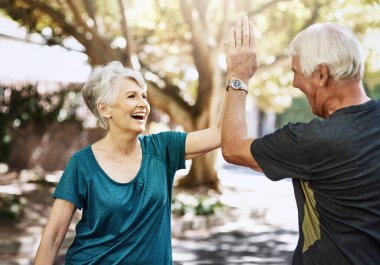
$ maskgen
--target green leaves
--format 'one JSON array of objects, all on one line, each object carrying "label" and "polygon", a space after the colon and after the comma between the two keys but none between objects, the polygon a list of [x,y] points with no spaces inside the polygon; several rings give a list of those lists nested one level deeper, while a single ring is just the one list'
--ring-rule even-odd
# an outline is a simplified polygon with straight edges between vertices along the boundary
[{"label": "green leaves", "polygon": [[188,214],[198,216],[206,216],[215,214],[219,210],[220,210],[224,207],[222,203],[215,197],[210,197],[203,195],[193,195],[184,193],[180,193],[173,197],[172,207],[172,211],[174,214],[182,216]]}]

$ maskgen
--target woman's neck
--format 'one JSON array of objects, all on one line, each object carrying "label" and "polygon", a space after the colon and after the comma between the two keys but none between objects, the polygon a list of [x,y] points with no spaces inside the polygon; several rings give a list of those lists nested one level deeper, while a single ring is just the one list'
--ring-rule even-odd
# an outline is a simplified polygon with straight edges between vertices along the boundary
[{"label": "woman's neck", "polygon": [[115,133],[111,131],[108,131],[107,135],[100,141],[101,146],[105,149],[116,154],[127,155],[136,152],[140,147],[140,143],[138,139],[138,134],[125,134]]}]

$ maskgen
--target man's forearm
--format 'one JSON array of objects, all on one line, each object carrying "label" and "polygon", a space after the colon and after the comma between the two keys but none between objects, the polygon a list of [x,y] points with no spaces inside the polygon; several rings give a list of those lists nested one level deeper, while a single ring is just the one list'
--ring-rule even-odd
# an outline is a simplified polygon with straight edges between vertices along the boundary
[{"label": "man's forearm", "polygon": [[227,100],[224,117],[222,131],[222,146],[228,150],[229,148],[233,148],[234,140],[243,139],[247,137],[247,126],[245,117],[246,99],[246,92],[241,90],[239,91],[232,90],[228,92]]}]

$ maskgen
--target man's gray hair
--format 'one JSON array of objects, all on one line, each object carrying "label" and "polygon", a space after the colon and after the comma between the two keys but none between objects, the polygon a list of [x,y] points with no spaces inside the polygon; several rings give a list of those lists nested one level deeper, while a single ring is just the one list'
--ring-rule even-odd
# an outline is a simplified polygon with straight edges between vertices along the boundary
[{"label": "man's gray hair", "polygon": [[82,94],[85,102],[87,106],[99,121],[100,125],[103,129],[108,129],[108,125],[107,121],[100,113],[97,107],[98,103],[102,102],[108,105],[112,104],[116,99],[118,95],[118,90],[117,92],[114,86],[115,82],[120,78],[126,77],[135,80],[139,86],[145,89],[148,88],[146,84],[141,73],[132,69],[123,67],[121,63],[117,61],[113,61],[104,66],[98,66],[94,68],[88,80],[84,85],[82,89]]},{"label": "man's gray hair", "polygon": [[364,58],[361,46],[358,40],[351,30],[342,26],[329,22],[324,23],[318,23],[310,26],[297,34],[290,44],[288,51],[289,55],[292,56],[298,55],[300,59],[301,71],[309,78],[317,66],[322,64],[328,66],[330,74],[335,80],[357,78],[362,79],[364,72]]}]

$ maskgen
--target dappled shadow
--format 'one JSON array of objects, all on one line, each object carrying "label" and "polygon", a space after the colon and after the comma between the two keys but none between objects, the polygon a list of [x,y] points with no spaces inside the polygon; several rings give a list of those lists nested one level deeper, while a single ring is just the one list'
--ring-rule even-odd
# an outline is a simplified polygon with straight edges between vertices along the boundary
[{"label": "dappled shadow", "polygon": [[173,240],[173,250],[175,262],[173,263],[176,265],[208,264],[220,265],[229,264],[253,264],[282,265],[291,264],[291,260],[294,247],[294,237],[297,237],[297,232],[284,230],[272,227],[267,228],[274,231],[250,232],[234,231],[217,233],[207,238],[201,239],[177,239]]},{"label": "dappled shadow", "polygon": [[[20,198],[24,207],[20,220],[2,220],[0,223],[0,264],[32,264],[42,233],[44,227],[47,221],[53,201],[52,192],[55,186],[48,183],[26,183],[22,182],[17,178],[8,178],[4,175],[0,175],[1,180],[0,185],[0,192],[14,194]],[[57,257],[56,265],[64,265],[64,255],[61,254],[67,250],[66,243]],[[72,227],[68,232],[68,236],[66,241],[72,240],[73,232]],[[77,220],[76,215],[73,219]]]},{"label": "dappled shadow", "polygon": [[[228,212],[223,212],[222,216],[223,222],[217,222],[206,233],[195,229],[181,233],[173,233],[173,265],[194,265],[211,264],[218,265],[239,264],[282,265],[291,264],[292,255],[298,235],[297,231],[284,229],[268,222],[263,218],[252,218],[251,214],[243,215],[237,210],[238,216],[229,217]],[[20,221],[11,225],[0,226],[0,230],[3,253],[0,253],[1,264],[32,264],[38,243],[42,234],[42,230],[47,221],[53,200],[52,196],[53,186],[30,183],[20,183],[15,180],[7,181],[3,178],[2,188],[18,188],[22,190],[21,196],[25,202],[24,216]],[[69,228],[68,235],[57,257],[55,265],[64,265],[64,255],[74,236],[74,225],[81,216],[77,214]],[[184,230],[185,226],[184,218],[172,218],[172,228],[180,225]],[[194,223],[194,227],[201,227],[198,218],[190,218]],[[238,194],[242,193],[241,188],[237,187],[232,196],[238,198]],[[23,262],[19,263],[15,261],[18,255],[22,257]],[[226,193],[231,193],[227,188]],[[249,201],[257,201],[253,199]]]}]

